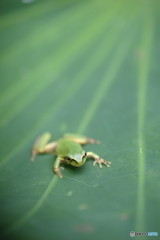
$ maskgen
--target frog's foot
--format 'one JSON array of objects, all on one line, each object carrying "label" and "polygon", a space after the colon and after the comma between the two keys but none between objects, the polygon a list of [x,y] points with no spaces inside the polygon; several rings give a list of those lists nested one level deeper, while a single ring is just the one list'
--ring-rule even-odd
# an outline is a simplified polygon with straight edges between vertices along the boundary
[{"label": "frog's foot", "polygon": [[54,167],[54,171],[59,178],[63,178],[62,173],[61,175],[60,169],[64,170],[64,168],[62,167]]},{"label": "frog's foot", "polygon": [[34,161],[37,154],[37,151],[34,149],[32,150],[31,159],[30,159],[32,163]]},{"label": "frog's foot", "polygon": [[105,160],[101,158],[99,158],[95,159],[95,161],[93,163],[94,167],[96,163],[98,163],[100,168],[102,168],[102,164],[107,165],[105,166],[110,167],[111,162]]},{"label": "frog's foot", "polygon": [[76,142],[82,145],[85,145],[90,143],[91,144],[99,144],[100,142],[92,138],[87,137],[82,135],[74,134],[72,134],[68,133],[64,135],[64,139],[65,138],[72,141]]},{"label": "frog's foot", "polygon": [[87,138],[88,142],[88,143],[95,144],[100,144],[100,141],[96,140],[92,138]]}]

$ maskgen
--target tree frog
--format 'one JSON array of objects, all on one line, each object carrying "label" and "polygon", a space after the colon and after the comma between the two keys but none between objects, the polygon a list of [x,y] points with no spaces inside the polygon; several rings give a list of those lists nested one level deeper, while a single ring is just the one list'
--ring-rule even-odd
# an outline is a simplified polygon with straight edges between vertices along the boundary
[{"label": "tree frog", "polygon": [[52,142],[49,142],[51,138],[51,134],[48,132],[46,132],[38,138],[35,142],[33,146],[32,152],[31,161],[34,161],[35,157],[37,154],[46,153],[52,153],[57,155],[53,168],[54,172],[56,173],[59,178],[63,178],[60,170],[65,168],[59,166],[61,163],[68,164],[77,167],[83,166],[86,161],[87,158],[90,157],[94,159],[93,165],[95,166],[96,163],[98,163],[100,168],[102,168],[102,164],[107,165],[105,166],[110,167],[111,162],[105,160],[99,157],[99,156],[92,152],[85,152],[82,147],[82,145],[89,144],[99,144],[100,142],[94,139],[79,135],[75,134],[69,134],[71,133],[64,134],[64,136],[56,141]]}]

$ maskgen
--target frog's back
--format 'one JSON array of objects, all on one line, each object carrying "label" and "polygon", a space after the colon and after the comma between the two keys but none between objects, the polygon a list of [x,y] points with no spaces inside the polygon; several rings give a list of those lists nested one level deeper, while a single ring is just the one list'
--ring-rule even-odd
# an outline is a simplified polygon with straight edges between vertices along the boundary
[{"label": "frog's back", "polygon": [[56,154],[59,156],[63,156],[63,157],[71,155],[77,153],[81,153],[83,151],[81,146],[80,144],[73,141],[70,141],[63,138],[62,138],[58,140],[58,144],[56,150]]}]

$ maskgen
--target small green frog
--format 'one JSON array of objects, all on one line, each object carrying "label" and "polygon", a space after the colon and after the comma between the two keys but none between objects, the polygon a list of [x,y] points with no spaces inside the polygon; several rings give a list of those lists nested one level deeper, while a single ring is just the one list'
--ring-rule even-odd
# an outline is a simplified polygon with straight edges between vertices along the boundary
[{"label": "small green frog", "polygon": [[50,138],[51,140],[51,135],[48,131],[41,136],[37,139],[33,146],[32,153],[31,161],[34,161],[35,156],[39,153],[52,153],[57,155],[57,157],[53,167],[54,171],[60,179],[61,177],[62,179],[62,173],[61,175],[60,169],[65,169],[59,166],[61,165],[59,164],[63,163],[71,165],[77,167],[79,167],[83,165],[88,157],[92,157],[95,160],[93,164],[95,166],[96,163],[98,163],[100,168],[102,168],[102,164],[107,165],[105,166],[110,167],[111,162],[109,162],[99,157],[99,156],[92,152],[86,152],[83,150],[81,145],[84,145],[89,143],[92,144],[98,144],[101,142],[94,140],[94,139],[79,135],[66,133],[62,138],[61,137],[58,141],[49,143]]}]

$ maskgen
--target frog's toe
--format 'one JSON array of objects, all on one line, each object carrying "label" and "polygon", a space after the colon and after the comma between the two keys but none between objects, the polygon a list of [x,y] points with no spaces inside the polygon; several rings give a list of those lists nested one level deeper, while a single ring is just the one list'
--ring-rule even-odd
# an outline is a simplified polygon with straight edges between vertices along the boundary
[{"label": "frog's toe", "polygon": [[60,169],[64,170],[64,168],[62,167],[54,167],[54,171],[59,178],[63,178],[62,173],[61,175]]},{"label": "frog's toe", "polygon": [[98,163],[100,168],[102,168],[102,164],[107,165],[105,166],[110,167],[111,162],[105,160],[101,158],[99,158],[95,160],[93,164],[95,166],[96,163]]}]

